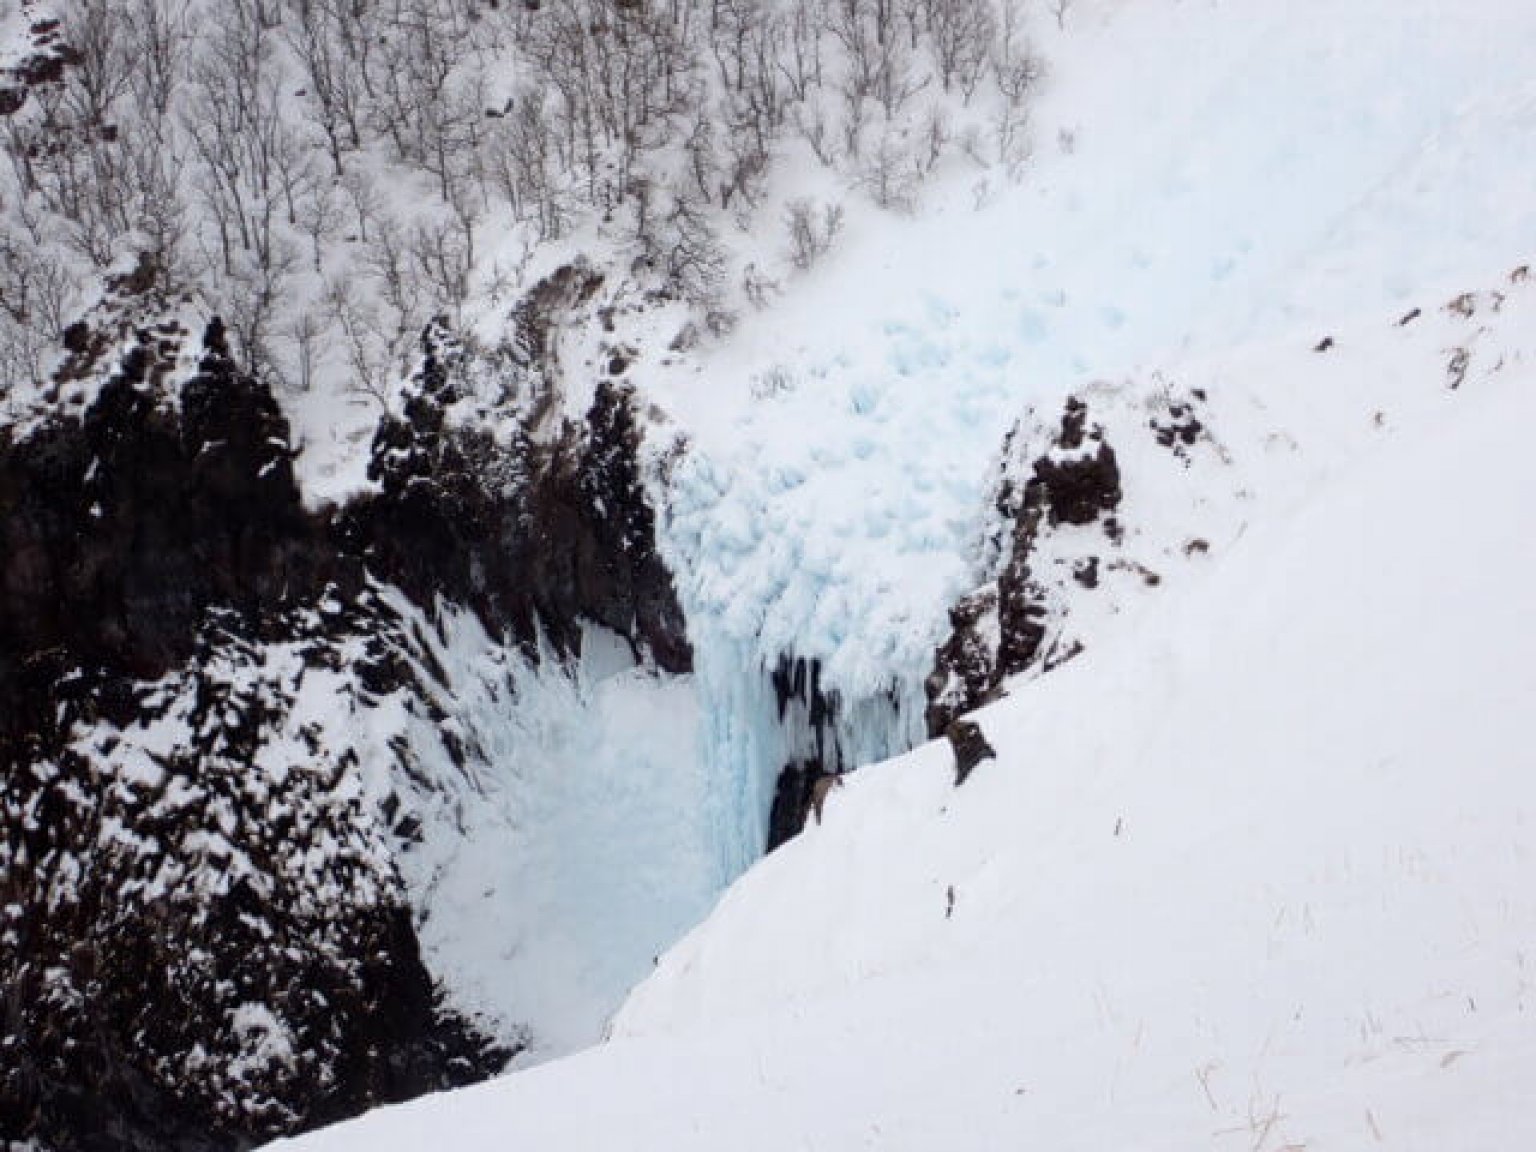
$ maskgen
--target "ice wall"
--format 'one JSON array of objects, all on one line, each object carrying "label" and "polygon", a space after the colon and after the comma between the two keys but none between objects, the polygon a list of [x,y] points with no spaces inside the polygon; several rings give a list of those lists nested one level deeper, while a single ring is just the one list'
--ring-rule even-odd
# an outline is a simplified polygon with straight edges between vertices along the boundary
[{"label": "ice wall", "polygon": [[717,845],[714,876],[721,890],[749,867],[765,850],[776,784],[781,771],[792,763],[812,761],[831,771],[843,771],[887,758],[911,747],[922,738],[923,703],[920,677],[894,677],[871,695],[846,696],[828,683],[822,689],[833,696],[823,716],[813,696],[785,697],[776,683],[782,660],[755,640],[731,635],[707,620],[694,631],[695,664],[694,685],[701,720],[700,753],[709,768],[706,835]]},{"label": "ice wall", "polygon": [[[791,762],[810,760],[829,772],[855,768],[903,752],[923,738],[923,683],[946,624],[946,608],[975,575],[970,561],[980,530],[992,458],[1006,426],[1007,391],[995,366],[982,405],[968,386],[951,390],[955,404],[924,404],[918,385],[883,363],[870,373],[829,374],[814,387],[749,410],[730,434],[659,452],[653,485],[658,515],[658,549],[672,572],[693,645],[704,752],[720,782],[712,804],[717,816],[722,881],[733,879],[764,851],[777,776]],[[786,685],[784,672],[802,661],[801,684]],[[942,331],[923,337],[930,352],[940,347]]]},{"label": "ice wall", "polygon": [[[417,633],[440,670],[439,712],[408,718],[409,743],[422,780],[434,783],[416,797],[422,842],[400,859],[419,912],[419,931],[428,965],[461,1007],[476,1013],[505,1039],[529,1042],[524,1062],[548,1058],[594,1042],[628,990],[651,970],[655,958],[708,912],[723,882],[710,807],[715,802],[713,773],[700,738],[703,719],[694,678],[659,675],[636,663],[625,641],[597,628],[586,631],[580,658],[564,660],[545,650],[536,663],[490,639],[471,615],[447,607]],[[444,744],[461,749],[462,764],[452,763]]]},{"label": "ice wall", "polygon": [[774,685],[779,653],[758,636],[734,634],[707,612],[694,617],[695,672],[678,678],[638,665],[625,640],[595,627],[585,631],[579,657],[563,658],[545,649],[535,661],[489,637],[472,615],[442,604],[432,619],[393,593],[390,604],[409,621],[421,650],[420,676],[431,695],[424,710],[403,698],[380,702],[368,721],[376,731],[368,762],[397,763],[405,733],[405,787],[398,777],[373,781],[378,796],[392,789],[407,792],[420,841],[399,859],[415,904],[424,957],[457,1006],[474,1014],[504,1041],[529,1045],[521,1064],[548,1059],[595,1042],[629,990],[649,973],[657,957],[705,916],[726,886],[763,855],[777,776],[786,763],[816,756],[845,767],[876,761],[908,747],[921,731],[921,680],[880,680],[868,694],[845,694],[818,732],[809,693],[784,699]]}]

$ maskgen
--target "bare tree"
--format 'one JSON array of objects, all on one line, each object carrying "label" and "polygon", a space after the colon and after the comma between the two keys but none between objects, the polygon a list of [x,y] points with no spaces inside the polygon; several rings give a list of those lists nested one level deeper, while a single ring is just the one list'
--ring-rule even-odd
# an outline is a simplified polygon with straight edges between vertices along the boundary
[{"label": "bare tree", "polygon": [[997,21],[992,5],[986,0],[924,0],[925,25],[932,38],[934,57],[943,90],[959,89],[967,104],[973,98],[987,65],[991,47],[998,34]]},{"label": "bare tree", "polygon": [[1041,76],[1042,64],[1023,33],[1023,20],[1016,0],[1003,0],[999,35],[993,58],[993,68],[998,89],[1003,98],[1003,106],[998,118],[995,131],[999,162],[1013,174],[1027,156],[1027,99]]},{"label": "bare tree", "polygon": [[64,15],[74,56],[67,89],[75,121],[88,128],[98,128],[111,123],[113,110],[119,98],[129,91],[136,68],[128,24],[121,6],[111,0],[72,0]]},{"label": "bare tree", "polygon": [[841,205],[826,204],[818,208],[810,199],[798,198],[789,202],[786,209],[785,220],[789,235],[791,264],[801,271],[807,270],[829,251],[842,226],[844,213]]},{"label": "bare tree", "polygon": [[554,240],[564,232],[568,212],[563,192],[560,168],[553,144],[554,130],[539,93],[532,88],[525,88],[513,97],[510,109],[493,121],[494,127],[488,135],[486,165],[492,181],[518,220],[534,223],[540,240]]},{"label": "bare tree", "polygon": [[66,322],[66,309],[75,295],[76,285],[66,269],[44,249],[28,241],[25,236],[0,236],[0,392],[22,383],[40,383],[44,359],[62,336]]},{"label": "bare tree", "polygon": [[897,132],[887,127],[879,136],[859,172],[859,182],[879,207],[909,212],[915,207],[920,171],[905,139]]},{"label": "bare tree", "polygon": [[139,113],[156,130],[169,118],[175,95],[183,77],[193,37],[189,17],[189,0],[136,0],[127,16],[130,49],[134,60],[130,81],[134,89]]},{"label": "bare tree", "polygon": [[355,41],[344,34],[341,6],[314,0],[291,0],[293,15],[284,25],[284,37],[305,72],[307,106],[314,121],[321,130],[334,171],[339,176],[343,171],[343,156],[362,148],[361,107],[363,96],[360,63],[347,58],[346,47]]},{"label": "bare tree", "polygon": [[313,271],[318,274],[324,270],[325,245],[328,239],[333,237],[343,222],[345,209],[336,186],[328,182],[319,182],[301,202],[299,208],[299,222],[310,243]]}]

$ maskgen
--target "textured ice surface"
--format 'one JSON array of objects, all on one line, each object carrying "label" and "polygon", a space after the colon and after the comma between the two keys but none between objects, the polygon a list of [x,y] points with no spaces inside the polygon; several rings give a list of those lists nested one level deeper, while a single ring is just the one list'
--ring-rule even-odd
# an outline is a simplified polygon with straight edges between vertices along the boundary
[{"label": "textured ice surface", "polygon": [[438,628],[419,630],[446,677],[442,720],[412,715],[399,723],[447,729],[466,752],[464,768],[449,762],[439,741],[424,734],[410,742],[418,754],[439,759],[423,766],[423,779],[440,782],[440,793],[418,797],[424,842],[400,860],[419,913],[421,939],[429,967],[450,989],[456,1004],[480,1014],[509,1040],[524,1032],[532,1047],[526,1059],[546,1058],[595,1041],[628,989],[649,971],[659,953],[708,911],[722,884],[714,821],[701,811],[711,794],[711,775],[699,752],[700,716],[691,678],[662,678],[636,665],[625,644],[600,629],[586,634],[582,659],[565,663],[548,651],[537,666],[490,640],[472,617],[449,610]]}]

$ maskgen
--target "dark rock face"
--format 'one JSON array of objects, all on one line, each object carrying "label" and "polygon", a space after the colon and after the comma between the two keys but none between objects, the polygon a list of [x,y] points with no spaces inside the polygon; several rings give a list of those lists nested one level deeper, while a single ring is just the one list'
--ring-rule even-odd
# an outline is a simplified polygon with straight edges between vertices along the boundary
[{"label": "dark rock face", "polygon": [[234,369],[216,321],[206,333],[200,367],[181,389],[177,411],[144,386],[153,360],[141,346],[130,349],[81,420],[53,420],[18,444],[0,438],[0,544],[8,557],[0,587],[0,693],[10,696],[19,679],[18,659],[61,649],[87,665],[101,665],[153,678],[188,655],[202,617],[213,604],[234,608],[254,624],[271,612],[306,598],[343,569],[319,530],[302,512],[289,458],[287,426],[270,394]]},{"label": "dark rock face", "polygon": [[[809,762],[823,771],[841,766],[841,758],[832,728],[842,702],[836,690],[823,690],[821,683],[821,661],[782,654],[771,676],[776,698],[779,721],[784,722],[791,707],[803,708],[814,745],[814,755]],[[829,736],[833,742],[830,754],[828,746]]]},{"label": "dark rock face", "polygon": [[[353,718],[390,696],[432,721],[441,673],[418,635],[374,588],[395,584],[427,622],[438,598],[473,609],[492,632],[532,646],[539,634],[569,652],[579,645],[582,619],[608,625],[665,670],[686,671],[692,655],[640,481],[640,427],[632,396],[620,383],[601,383],[585,420],[543,429],[554,402],[521,403],[511,429],[461,417],[466,357],[441,326],[425,335],[423,365],[399,415],[380,423],[373,464],[381,493],[329,514],[307,512],[295,484],[288,426],[269,391],[234,364],[217,321],[204,333],[195,371],[179,379],[174,368],[187,334],[170,322],[131,330],[72,329],[49,415],[0,433],[0,945],[0,1141],[32,1138],[51,1148],[237,1148],[354,1114],[372,1105],[487,1077],[510,1058],[441,1004],[421,957],[397,860],[415,835],[409,805],[366,784],[383,776],[420,788],[410,748],[389,741],[394,761],[365,768]],[[572,273],[519,312],[532,324],[586,282]],[[447,729],[435,734],[453,763],[466,756]]]},{"label": "dark rock face", "polygon": [[[426,603],[434,593],[473,607],[493,631],[506,633],[531,649],[540,629],[564,652],[579,648],[581,619],[600,623],[624,637],[665,671],[683,673],[692,667],[685,622],[669,573],[656,552],[654,514],[645,497],[639,472],[640,433],[632,390],[611,380],[600,381],[585,422],[565,425],[554,437],[535,438],[534,426],[548,417],[541,402],[504,421],[500,433],[513,441],[505,447],[485,421],[451,421],[451,409],[466,398],[464,353],[438,325],[424,337],[424,360],[399,417],[386,418],[378,431],[369,475],[381,484],[382,496],[349,509],[344,518],[343,536],[367,559],[370,570]],[[542,349],[542,336],[530,337],[531,346]]]},{"label": "dark rock face", "polygon": [[[950,633],[937,651],[934,668],[926,683],[926,726],[931,738],[947,734],[958,717],[997,696],[1006,678],[1053,669],[1083,652],[1083,641],[1070,635],[1072,619],[1089,598],[1108,598],[1112,612],[1129,588],[1158,587],[1163,576],[1135,554],[1141,547],[1123,521],[1123,480],[1119,460],[1104,428],[1107,420],[1122,443],[1143,435],[1171,456],[1174,471],[1194,468],[1199,451],[1212,464],[1226,463],[1225,454],[1207,431],[1206,394],[1197,388],[1186,390],[1160,380],[1153,392],[1129,395],[1112,385],[1093,385],[1100,420],[1092,420],[1086,399],[1069,397],[1059,422],[1047,423],[1029,412],[1011,429],[1005,441],[993,503],[993,519],[979,558],[990,579],[950,607]],[[1186,557],[1210,550],[1205,538],[1191,538],[1182,550]]]},{"label": "dark rock face", "polygon": [[[823,686],[821,661],[787,654],[781,655],[771,674],[779,722],[798,753],[780,770],[770,815],[766,850],[772,851],[799,833],[813,812],[818,812],[827,789],[839,783],[842,774],[857,767],[856,754],[844,748],[839,736],[838,722],[845,703],[838,691]],[[894,689],[865,703],[868,708],[889,709],[889,720],[898,719],[900,705]]]},{"label": "dark rock face", "polygon": [[1033,463],[1033,480],[1025,486],[1024,502],[1027,507],[1033,499],[1043,508],[1052,526],[1064,523],[1082,525],[1091,523],[1101,515],[1115,510],[1121,500],[1120,475],[1114,450],[1102,440],[1102,431],[1095,429],[1091,436],[1087,429],[1087,406],[1080,400],[1072,397],[1067,402],[1055,451],[1042,456]]},{"label": "dark rock face", "polygon": [[985,761],[996,758],[996,752],[987,740],[979,725],[970,720],[956,720],[951,723],[945,733],[946,738],[950,744],[955,758],[955,783],[957,787],[963,785],[975,768]]},{"label": "dark rock face", "polygon": [[[362,566],[331,543],[326,525],[303,512],[291,469],[287,426],[269,392],[234,367],[216,321],[206,332],[197,369],[172,393],[164,377],[178,340],[170,331],[140,333],[84,411],[0,440],[0,541],[8,554],[0,595],[0,1135],[62,1148],[237,1147],[495,1071],[506,1059],[435,1003],[387,835],[357,794],[357,753],[299,712],[303,684],[325,669],[339,675],[338,639],[352,631],[385,632],[390,622],[361,598]],[[338,608],[328,619],[309,607],[322,597]],[[273,667],[276,640],[289,644],[282,667]]]},{"label": "dark rock face", "polygon": [[640,433],[632,389],[606,380],[600,383],[587,418],[588,437],[572,471],[549,471],[553,498],[542,501],[555,515],[534,519],[536,541],[572,541],[575,549],[541,547],[537,554],[547,563],[535,569],[534,586],[541,589],[541,600],[554,606],[558,615],[577,611],[632,639],[666,671],[682,674],[691,670],[692,658],[684,619],[669,572],[656,552],[654,514],[643,493],[638,464]]},{"label": "dark rock face", "polygon": [[784,767],[777,780],[770,816],[767,850],[772,851],[795,837],[803,829],[812,810],[817,782],[828,777],[814,761],[796,759]]},{"label": "dark rock face", "polygon": [[28,40],[26,52],[16,65],[0,70],[0,117],[11,116],[23,107],[32,89],[58,83],[62,80],[65,69],[79,61],[79,53],[63,39],[60,23],[57,19],[47,18],[34,21],[27,29]]},{"label": "dark rock face", "polygon": [[[1005,466],[994,501],[1003,536],[997,541],[1002,563],[995,581],[960,600],[950,611],[951,634],[936,654],[935,669],[927,681],[927,728],[931,737],[945,734],[957,717],[986,701],[1005,679],[1053,657],[1046,645],[1050,612],[1049,597],[1032,565],[1042,538],[1064,525],[1084,526],[1100,521],[1112,540],[1118,530],[1112,515],[1122,500],[1120,471],[1114,450],[1105,440],[1102,428],[1089,424],[1087,404],[1075,397],[1068,400],[1057,432],[1041,453],[1013,461],[1024,426],[1016,426],[1009,434]],[[1072,578],[1087,589],[1098,586],[1097,558],[1077,563]]]},{"label": "dark rock face", "polygon": [[287,451],[287,428],[270,396],[232,369],[216,324],[208,331],[200,368],[184,387],[179,411],[143,385],[155,362],[142,344],[131,347],[81,418],[51,420],[18,442],[10,430],[0,434],[0,544],[8,557],[0,583],[0,693],[12,706],[0,712],[0,741],[26,728],[39,671],[63,659],[144,677],[155,677],[189,654],[204,613],[215,603],[234,607],[252,622],[314,590],[328,566],[318,532],[300,510]]},{"label": "dark rock face", "polygon": [[770,852],[800,833],[812,810],[817,782],[845,769],[833,726],[841,703],[837,692],[821,688],[821,661],[782,654],[771,675],[780,725],[792,722],[806,729],[809,737],[807,754],[786,764],[779,774],[770,813],[767,848]]},{"label": "dark rock face", "polygon": [[229,1148],[338,1119],[369,1106],[475,1080],[498,1069],[506,1059],[440,1006],[420,958],[411,918],[384,829],[358,801],[355,751],[330,740],[295,705],[295,681],[313,673],[297,647],[276,660],[268,649],[214,628],[185,667],[152,683],[78,678],[60,687],[70,739],[55,753],[8,764],[0,793],[0,1021],[0,1133],[57,1148]]}]

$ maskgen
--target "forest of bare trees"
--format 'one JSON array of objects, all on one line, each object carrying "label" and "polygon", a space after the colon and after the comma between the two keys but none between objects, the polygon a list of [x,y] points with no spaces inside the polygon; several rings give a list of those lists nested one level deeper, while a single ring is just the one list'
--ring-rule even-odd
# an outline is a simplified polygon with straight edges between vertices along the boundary
[{"label": "forest of bare trees", "polygon": [[[0,120],[0,390],[39,379],[70,320],[91,300],[107,271],[137,262],[156,270],[162,290],[187,293],[225,318],[240,355],[290,388],[310,388],[319,377],[377,393],[433,315],[458,319],[475,301],[513,290],[532,253],[552,245],[606,249],[649,291],[685,301],[714,328],[728,325],[733,308],[768,298],[772,277],[806,269],[831,247],[844,219],[842,203],[799,194],[796,172],[823,169],[846,199],[898,211],[913,209],[928,176],[948,162],[1015,172],[1026,156],[1028,99],[1040,72],[1018,0],[67,0],[55,7],[71,59],[58,81],[31,86],[21,107]],[[781,268],[737,267],[735,235],[777,234]],[[0,0],[0,26],[23,28],[47,15],[41,3]]]}]

